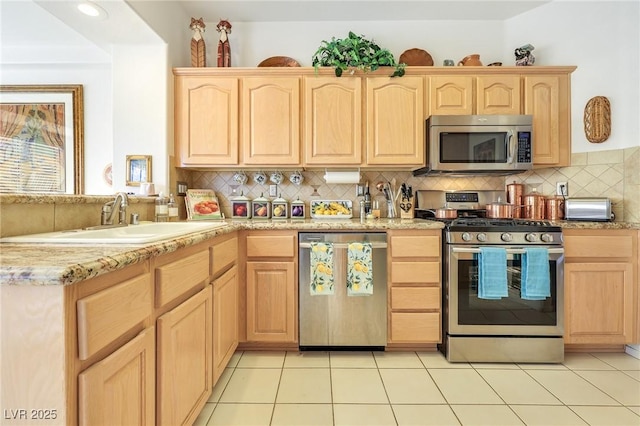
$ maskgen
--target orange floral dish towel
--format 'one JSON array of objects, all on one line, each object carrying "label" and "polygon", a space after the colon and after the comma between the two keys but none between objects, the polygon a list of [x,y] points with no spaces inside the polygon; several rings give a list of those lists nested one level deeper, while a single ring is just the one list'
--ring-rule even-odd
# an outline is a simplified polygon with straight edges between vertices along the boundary
[{"label": "orange floral dish towel", "polygon": [[348,296],[364,296],[373,294],[373,278],[372,255],[372,247],[370,243],[366,242],[355,242],[349,244],[347,255],[347,292]]},{"label": "orange floral dish towel", "polygon": [[334,294],[334,277],[333,273],[334,267],[333,246],[331,243],[319,242],[312,242],[310,254],[310,272],[311,276],[310,285],[310,295],[330,295]]}]

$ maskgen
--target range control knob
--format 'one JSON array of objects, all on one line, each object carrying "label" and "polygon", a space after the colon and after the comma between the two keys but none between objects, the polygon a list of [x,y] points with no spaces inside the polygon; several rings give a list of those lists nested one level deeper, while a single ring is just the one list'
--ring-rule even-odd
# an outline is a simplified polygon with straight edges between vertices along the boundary
[{"label": "range control knob", "polygon": [[462,240],[465,241],[471,241],[472,237],[471,233],[465,232],[461,235]]},{"label": "range control knob", "polygon": [[485,233],[479,233],[476,238],[477,238],[477,240],[481,242],[485,242],[487,239],[487,237]]},{"label": "range control knob", "polygon": [[525,235],[525,240],[529,242],[533,242],[537,241],[537,235],[533,233],[529,233]]},{"label": "range control knob", "polygon": [[505,233],[501,234],[501,240],[505,242],[511,242],[513,238],[511,234],[509,233]]},{"label": "range control knob", "polygon": [[541,235],[541,240],[544,242],[553,242],[554,238],[553,239],[553,235],[544,233],[546,234],[544,234]]}]

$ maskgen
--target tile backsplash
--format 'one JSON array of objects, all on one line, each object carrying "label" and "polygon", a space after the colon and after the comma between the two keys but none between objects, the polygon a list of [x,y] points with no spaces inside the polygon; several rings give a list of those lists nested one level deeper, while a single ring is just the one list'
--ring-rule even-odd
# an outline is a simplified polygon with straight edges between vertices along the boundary
[{"label": "tile backsplash", "polygon": [[[381,196],[375,187],[377,182],[386,182],[395,179],[398,187],[404,182],[415,190],[459,190],[463,189],[488,190],[504,190],[506,184],[515,181],[526,184],[525,193],[530,192],[534,188],[544,195],[554,195],[556,190],[556,182],[568,181],[569,197],[606,197],[611,198],[617,221],[640,222],[640,147],[628,148],[629,149],[573,154],[571,167],[538,169],[525,173],[506,177],[473,177],[467,178],[435,177],[413,177],[410,172],[361,170],[361,183],[369,182],[372,197]],[[249,179],[245,185],[239,186],[233,179],[234,171],[190,171],[182,169],[177,174],[179,179],[187,181],[190,188],[206,188],[216,190],[223,211],[227,217],[231,216],[230,199],[242,193],[251,199],[257,198],[262,194],[268,197],[270,184],[257,184],[252,176],[253,172],[247,171]],[[294,185],[287,180],[292,170],[281,170],[286,178],[277,188],[277,193],[289,201],[298,199],[308,202],[313,199],[331,199],[352,200],[354,204],[354,214],[358,215],[358,200],[355,184],[326,184],[323,178],[325,170],[302,170],[304,179],[301,185]],[[262,170],[268,175],[278,168],[266,168]]]}]

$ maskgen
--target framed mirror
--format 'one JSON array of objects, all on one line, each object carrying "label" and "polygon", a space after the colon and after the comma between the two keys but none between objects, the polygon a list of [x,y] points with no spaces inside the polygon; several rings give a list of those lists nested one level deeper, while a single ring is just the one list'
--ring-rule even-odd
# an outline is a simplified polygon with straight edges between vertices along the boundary
[{"label": "framed mirror", "polygon": [[152,172],[151,156],[139,155],[128,155],[126,158],[126,185],[131,186],[140,186],[141,183],[146,182],[151,182]]},{"label": "framed mirror", "polygon": [[25,193],[82,194],[84,190],[83,170],[84,130],[83,101],[83,85],[0,85],[0,193]]}]

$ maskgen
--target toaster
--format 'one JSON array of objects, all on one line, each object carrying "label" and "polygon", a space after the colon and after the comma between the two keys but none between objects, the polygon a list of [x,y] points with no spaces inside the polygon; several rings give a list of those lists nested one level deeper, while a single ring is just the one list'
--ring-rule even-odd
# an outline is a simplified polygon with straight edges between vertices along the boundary
[{"label": "toaster", "polygon": [[615,218],[611,208],[611,200],[607,198],[570,198],[565,200],[565,220],[588,221],[611,221]]}]

